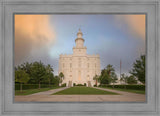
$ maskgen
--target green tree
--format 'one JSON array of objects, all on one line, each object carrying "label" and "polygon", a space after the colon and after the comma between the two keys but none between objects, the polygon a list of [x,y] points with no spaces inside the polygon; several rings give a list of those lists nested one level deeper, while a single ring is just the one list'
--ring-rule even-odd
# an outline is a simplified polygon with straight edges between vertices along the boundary
[{"label": "green tree", "polygon": [[95,80],[95,85],[97,86],[98,81],[99,77],[100,76],[96,75],[93,77],[93,80]]},{"label": "green tree", "polygon": [[59,74],[60,81],[61,85],[64,78],[64,75],[61,71]]},{"label": "green tree", "polygon": [[57,76],[54,76],[53,80],[52,78],[52,82],[55,86],[59,86],[60,80],[59,76],[55,75]]},{"label": "green tree", "polygon": [[131,74],[136,77],[137,77],[138,80],[144,84],[145,84],[145,55],[143,55],[139,58],[141,59],[138,59],[134,62],[133,67],[134,68],[130,71],[130,75]]},{"label": "green tree", "polygon": [[105,66],[107,67],[105,68],[101,71],[101,74],[99,78],[100,84],[110,84],[112,80],[111,77],[111,75],[115,74],[115,70],[112,65],[108,64],[110,65]]},{"label": "green tree", "polygon": [[130,84],[137,84],[137,82],[136,78],[132,75],[130,76],[128,76],[127,79],[127,83]]},{"label": "green tree", "polygon": [[41,85],[41,81],[45,79],[46,73],[46,69],[44,64],[40,61],[41,62],[34,62],[31,70],[32,70],[31,73],[32,77],[35,81],[36,82],[39,84],[39,90],[41,88],[40,83]]},{"label": "green tree", "polygon": [[25,70],[25,71],[29,76],[30,78],[28,82],[29,83],[33,84],[34,83],[35,84],[36,83],[34,79],[34,77],[33,79],[31,73],[32,69],[32,65],[34,64],[27,62],[24,63],[19,66],[17,67],[19,67],[23,70]]},{"label": "green tree", "polygon": [[122,74],[121,75],[120,81],[124,83],[126,85],[124,86],[126,90],[127,78],[128,78],[124,73]]},{"label": "green tree", "polygon": [[118,79],[116,74],[117,73],[113,72],[111,74],[111,83],[113,83],[113,86],[112,86],[114,89],[114,85]]},{"label": "green tree", "polygon": [[111,75],[111,73],[115,71],[115,70],[112,65],[108,64],[106,68],[106,70],[109,76]]},{"label": "green tree", "polygon": [[31,71],[32,63],[26,62],[20,65],[21,69],[25,70],[25,72],[29,74],[30,75],[31,75]]},{"label": "green tree", "polygon": [[109,84],[110,82],[109,75],[107,73],[106,69],[103,69],[101,72],[101,74],[99,78],[100,85],[101,84]]},{"label": "green tree", "polygon": [[50,86],[51,80],[53,77],[53,73],[52,72],[54,71],[52,67],[50,67],[52,66],[48,64],[46,67],[46,76],[49,83],[49,88]]},{"label": "green tree", "polygon": [[121,75],[120,81],[126,84],[127,84],[127,77],[124,73],[122,74]]},{"label": "green tree", "polygon": [[19,82],[20,84],[20,89],[21,93],[23,89],[22,87],[22,84],[25,83],[26,84],[29,80],[29,75],[23,70],[19,68],[16,70],[15,71],[15,82]]}]

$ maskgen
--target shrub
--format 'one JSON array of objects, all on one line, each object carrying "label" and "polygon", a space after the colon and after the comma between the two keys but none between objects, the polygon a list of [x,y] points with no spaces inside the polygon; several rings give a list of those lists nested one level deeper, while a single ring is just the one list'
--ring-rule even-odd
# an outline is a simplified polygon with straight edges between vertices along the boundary
[{"label": "shrub", "polygon": [[86,86],[86,83],[84,83],[84,86]]},{"label": "shrub", "polygon": [[[32,89],[38,89],[39,88],[39,84],[23,84],[22,86],[23,90]],[[47,84],[41,84],[41,88],[48,88],[50,86]],[[15,90],[20,90],[20,84],[15,84]],[[51,86],[52,86],[52,85],[51,84]]]},{"label": "shrub", "polygon": [[[137,90],[145,90],[145,85],[115,85],[114,84],[114,88],[126,89]],[[107,87],[112,88],[113,86],[113,85],[100,85],[100,87]]]},{"label": "shrub", "polygon": [[62,87],[66,87],[66,83],[65,83],[60,86]]},{"label": "shrub", "polygon": [[73,86],[76,86],[75,82],[74,84],[73,82]]},{"label": "shrub", "polygon": [[107,85],[105,84],[100,84],[99,87],[107,87]]},{"label": "shrub", "polygon": [[94,87],[97,87],[97,85],[94,85]]},{"label": "shrub", "polygon": [[59,83],[55,83],[57,84],[52,84],[49,86],[54,87],[58,87],[59,85]]},{"label": "shrub", "polygon": [[85,85],[79,84],[75,85],[78,86],[83,86]]}]

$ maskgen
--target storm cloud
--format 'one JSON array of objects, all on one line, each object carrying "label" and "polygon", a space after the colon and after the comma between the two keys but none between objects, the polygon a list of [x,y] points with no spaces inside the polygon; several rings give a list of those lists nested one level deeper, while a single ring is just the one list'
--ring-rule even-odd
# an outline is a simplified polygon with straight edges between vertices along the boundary
[{"label": "storm cloud", "polygon": [[53,28],[53,27],[50,26],[50,19],[48,15],[15,15],[15,63],[16,65],[24,62],[28,60],[31,60],[39,58],[43,56],[47,56],[48,51],[55,41],[55,32]]}]

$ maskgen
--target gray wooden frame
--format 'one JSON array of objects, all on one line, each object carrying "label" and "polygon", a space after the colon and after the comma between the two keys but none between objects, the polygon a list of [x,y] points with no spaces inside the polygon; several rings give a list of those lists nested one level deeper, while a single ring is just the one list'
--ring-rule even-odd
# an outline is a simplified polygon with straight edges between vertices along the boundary
[{"label": "gray wooden frame", "polygon": [[[32,116],[37,115],[110,115],[147,115],[158,116],[160,110],[159,93],[159,87],[160,79],[159,81],[160,72],[159,68],[160,64],[159,59],[159,44],[160,44],[158,31],[159,27],[159,0],[124,0],[111,0],[113,1],[105,0],[87,0],[85,1],[75,0],[17,0],[1,0],[0,5],[0,26],[1,24],[0,33],[0,69],[0,104],[0,109],[1,115],[16,115],[14,116],[28,115]],[[147,101],[144,103],[114,102],[98,103],[62,103],[14,103],[13,91],[14,63],[14,38],[13,19],[14,13],[54,13],[62,14],[69,13],[67,14],[73,13],[77,14],[96,13],[100,14],[113,13],[145,13],[147,17],[147,27],[146,38],[147,36],[146,47],[147,58],[146,60],[147,64],[146,68],[147,90]]]}]

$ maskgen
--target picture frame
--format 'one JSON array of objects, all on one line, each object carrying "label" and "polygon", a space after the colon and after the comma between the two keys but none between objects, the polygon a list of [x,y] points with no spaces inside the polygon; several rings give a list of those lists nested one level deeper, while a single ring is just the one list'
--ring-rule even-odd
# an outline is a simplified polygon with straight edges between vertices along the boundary
[{"label": "picture frame", "polygon": [[[0,103],[1,103],[0,107],[1,115],[14,115],[18,116],[27,115],[33,116],[38,115],[110,115],[147,115],[158,116],[160,111],[159,106],[159,84],[160,82],[159,77],[160,72],[159,68],[160,64],[159,59],[159,6],[159,0],[135,0],[137,1],[131,0],[126,1],[120,0],[111,0],[113,1],[105,0],[89,0],[85,1],[73,0],[45,0],[34,0],[36,1],[28,0],[2,0],[0,3],[0,23],[1,27],[0,32],[1,37],[0,42],[1,49],[0,50],[1,57],[0,64],[1,64],[0,71],[1,96]],[[145,13],[147,17],[146,38],[146,48],[147,56],[146,60],[147,64],[146,69],[146,91],[147,101],[144,103],[127,103],[123,102],[93,103],[81,103],[77,102],[73,103],[51,103],[47,102],[43,103],[14,103],[14,94],[13,90],[14,86],[13,80],[14,74],[14,27],[14,13],[37,14],[51,14],[49,13],[58,14],[90,14],[125,13]]]}]

